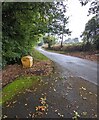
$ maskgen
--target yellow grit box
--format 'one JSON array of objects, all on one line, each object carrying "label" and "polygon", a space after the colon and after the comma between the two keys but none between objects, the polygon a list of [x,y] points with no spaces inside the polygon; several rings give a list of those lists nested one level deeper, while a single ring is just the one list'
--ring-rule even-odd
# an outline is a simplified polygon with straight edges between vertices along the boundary
[{"label": "yellow grit box", "polygon": [[32,67],[33,63],[33,58],[30,56],[25,56],[21,58],[21,61],[24,68],[27,68]]}]

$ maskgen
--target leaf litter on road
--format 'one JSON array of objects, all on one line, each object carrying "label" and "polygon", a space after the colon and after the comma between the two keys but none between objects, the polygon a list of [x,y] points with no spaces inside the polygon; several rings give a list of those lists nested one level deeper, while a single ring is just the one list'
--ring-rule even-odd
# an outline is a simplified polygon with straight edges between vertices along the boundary
[{"label": "leaf litter on road", "polygon": [[48,107],[44,106],[37,106],[36,109],[36,111],[41,111],[42,112],[46,111],[46,108]]},{"label": "leaf litter on road", "polygon": [[78,120],[78,119],[80,116],[78,112],[74,110],[73,113],[74,111],[74,116],[72,117],[74,120]]},{"label": "leaf litter on road", "polygon": [[79,88],[83,90],[86,91],[86,88],[84,87]]},{"label": "leaf litter on road", "polygon": [[82,112],[82,115],[86,116],[87,114],[87,112]]},{"label": "leaf litter on road", "polygon": [[87,98],[85,97],[81,97],[84,99],[82,100],[87,100]]},{"label": "leaf litter on road", "polygon": [[8,117],[7,115],[3,115],[4,120],[5,118],[9,118]]},{"label": "leaf litter on road", "polygon": [[53,90],[56,92],[56,91],[55,87]]},{"label": "leaf litter on road", "polygon": [[32,93],[33,91],[29,89],[26,89],[26,92],[28,92]]},{"label": "leaf litter on road", "polygon": [[[46,96],[39,98],[40,104],[42,104],[35,107],[36,112],[35,112],[33,116],[32,114],[32,118],[35,117],[42,116],[44,113],[45,111],[47,115],[48,108],[48,104],[46,102],[47,98],[46,100]],[[44,95],[43,92],[42,94]]]}]

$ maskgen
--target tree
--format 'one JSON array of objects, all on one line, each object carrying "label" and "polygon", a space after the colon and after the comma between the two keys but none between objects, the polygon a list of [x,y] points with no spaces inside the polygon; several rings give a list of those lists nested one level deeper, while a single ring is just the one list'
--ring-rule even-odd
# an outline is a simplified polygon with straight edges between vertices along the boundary
[{"label": "tree", "polygon": [[[90,7],[88,11],[90,16],[91,13],[92,14],[98,14],[99,8],[99,1],[97,0],[91,0],[91,1]],[[89,1],[90,3],[90,0],[79,0],[82,6],[85,6]]]},{"label": "tree", "polygon": [[83,40],[84,44],[88,45],[87,46],[87,50],[88,49],[90,48],[88,46],[92,45],[96,48],[99,48],[99,38],[98,40],[99,36],[99,21],[98,23],[99,19],[97,16],[97,15],[94,17],[86,23],[84,33],[83,31],[82,37],[83,35]]},{"label": "tree", "polygon": [[55,4],[54,2],[54,6],[53,9],[49,12],[51,13],[50,16],[52,17],[48,17],[48,24],[47,29],[48,27],[48,33],[50,33],[54,35],[54,34],[58,34],[56,35],[61,36],[62,40],[61,41],[61,47],[63,47],[62,42],[63,44],[63,36],[66,35],[70,35],[70,33],[71,33],[67,27],[68,19],[70,18],[66,17],[65,12],[66,14],[66,7],[67,9],[66,3],[62,2],[56,2]]},{"label": "tree", "polygon": [[49,44],[48,45],[49,50],[54,43],[55,45],[55,42],[56,38],[54,36],[50,35],[43,37],[44,44],[45,43]]},{"label": "tree", "polygon": [[68,35],[72,34],[70,33],[72,32],[68,30],[70,29],[66,29],[67,21],[67,19],[65,18],[63,18],[63,22],[62,31],[62,35],[61,46],[62,49],[63,45],[63,36],[67,34]]},{"label": "tree", "polygon": [[2,8],[2,40],[3,46],[2,44],[2,49],[3,55],[2,53],[3,58],[3,62],[4,64],[7,63],[7,64],[14,63],[20,61],[20,58],[24,55],[31,54],[32,52],[33,45],[37,42],[39,34],[44,34],[44,30],[46,26],[46,24],[44,20],[44,15],[46,15],[42,13],[44,9],[40,3],[3,3]]},{"label": "tree", "polygon": [[3,3],[2,4],[2,45],[3,43],[2,48],[3,63],[6,64],[11,64],[12,62],[14,63],[20,61],[20,59],[23,55],[32,54],[32,51],[31,53],[33,46],[37,43],[40,34],[45,35],[45,33],[57,34],[62,32],[62,22],[60,18],[64,18],[63,13],[66,11],[62,11],[64,6],[62,2],[33,2],[21,2],[23,3],[17,2],[18,3],[10,2],[5,2]]}]

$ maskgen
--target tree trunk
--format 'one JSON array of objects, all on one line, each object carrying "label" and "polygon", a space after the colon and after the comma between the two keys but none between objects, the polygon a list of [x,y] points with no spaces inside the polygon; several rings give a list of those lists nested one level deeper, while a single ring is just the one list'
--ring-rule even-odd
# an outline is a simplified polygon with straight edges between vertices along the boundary
[{"label": "tree trunk", "polygon": [[51,47],[51,45],[49,43],[48,46],[49,50]]},{"label": "tree trunk", "polygon": [[63,46],[63,33],[62,36],[61,45],[61,49]]}]

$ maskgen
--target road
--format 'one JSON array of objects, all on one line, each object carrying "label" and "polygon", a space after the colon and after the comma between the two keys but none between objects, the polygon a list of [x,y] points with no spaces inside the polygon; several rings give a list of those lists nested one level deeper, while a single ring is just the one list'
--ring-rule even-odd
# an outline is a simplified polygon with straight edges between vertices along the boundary
[{"label": "road", "polygon": [[97,85],[98,84],[97,81],[97,63],[95,62],[84,59],[78,58],[79,57],[74,57],[70,56],[57,53],[51,52],[46,51],[41,48],[42,47],[37,47],[36,49],[40,52],[46,56],[54,62],[58,64],[62,67],[63,71],[63,75],[69,76],[80,77],[86,80],[88,80],[88,81]]},{"label": "road", "polygon": [[[91,118],[96,119],[97,117],[97,85],[96,79],[97,71],[97,67],[96,63],[78,58],[64,55],[61,54],[48,52],[39,48],[35,48],[40,52],[48,57],[56,63],[53,65],[55,69],[53,71],[54,74],[43,76],[38,80],[32,83],[31,87],[21,91],[11,100],[7,101],[2,107],[2,117],[5,118],[17,118],[15,119],[22,118],[45,118],[52,118],[50,119],[57,118],[66,118],[70,118],[72,119],[75,115],[77,112],[80,116],[80,118],[86,118],[90,119]],[[42,104],[46,104],[46,111],[37,110],[35,109],[39,107],[42,105],[40,101],[41,101],[41,98],[46,98],[46,102]],[[83,77],[87,79],[88,80],[86,80],[80,77]],[[2,94],[5,95],[7,94]]]}]

